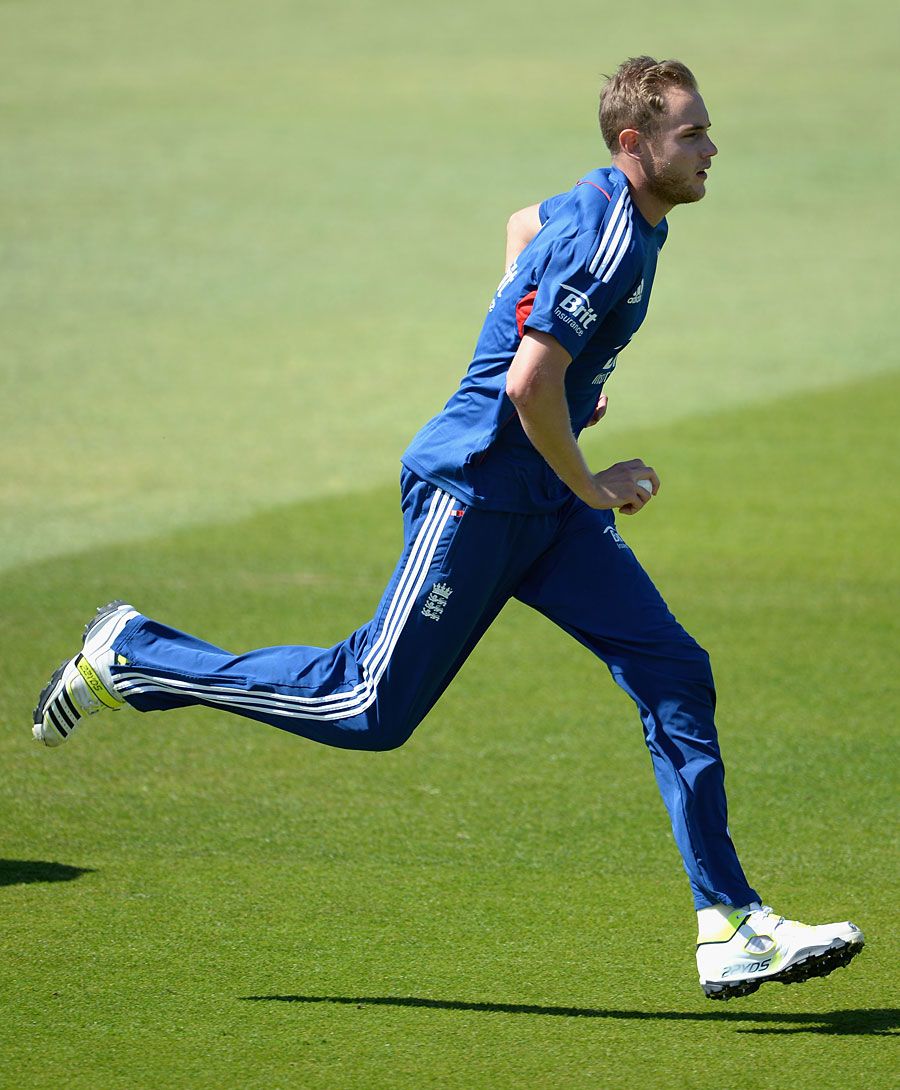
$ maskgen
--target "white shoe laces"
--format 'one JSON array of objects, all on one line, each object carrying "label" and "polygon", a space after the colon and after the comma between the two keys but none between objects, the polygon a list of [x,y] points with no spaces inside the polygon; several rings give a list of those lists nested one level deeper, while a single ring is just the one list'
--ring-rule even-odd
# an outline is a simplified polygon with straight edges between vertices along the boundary
[{"label": "white shoe laces", "polygon": [[771,906],[762,905],[758,911],[760,915],[767,917],[773,917],[772,925],[773,930],[785,921],[784,917],[775,913]]}]

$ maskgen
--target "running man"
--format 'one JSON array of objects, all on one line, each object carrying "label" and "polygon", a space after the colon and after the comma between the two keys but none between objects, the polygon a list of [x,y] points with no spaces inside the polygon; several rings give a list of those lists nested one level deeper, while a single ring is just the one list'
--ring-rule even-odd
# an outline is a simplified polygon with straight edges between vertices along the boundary
[{"label": "running man", "polygon": [[728,831],[723,767],[713,718],[715,695],[708,655],[680,626],[616,528],[614,511],[635,515],[659,492],[658,473],[640,459],[621,461],[595,474],[577,446],[578,435],[605,412],[604,385],[646,314],[670,209],[702,199],[714,155],[709,118],[692,73],[682,63],[638,56],[622,64],[601,92],[600,125],[613,165],[587,173],[572,189],[513,214],[507,227],[507,268],[492,300],[469,369],[443,410],[418,433],[402,456],[401,498],[405,547],[374,618],[334,647],[279,646],[235,655],[148,618],[120,601],[103,608],[86,628],[81,651],[55,671],[35,708],[34,736],[48,747],[64,743],[85,716],[127,704],[143,712],[203,705],[251,718],[327,745],[381,751],[402,745],[433,706],[506,602],[514,597],[544,614],[598,656],[637,706],[659,786],[688,877],[698,918],[697,964],[704,993],[719,1000],[748,994],[767,981],[795,982],[828,973],[860,952],[864,935],[850,922],[811,927],[776,915],[747,882]]}]

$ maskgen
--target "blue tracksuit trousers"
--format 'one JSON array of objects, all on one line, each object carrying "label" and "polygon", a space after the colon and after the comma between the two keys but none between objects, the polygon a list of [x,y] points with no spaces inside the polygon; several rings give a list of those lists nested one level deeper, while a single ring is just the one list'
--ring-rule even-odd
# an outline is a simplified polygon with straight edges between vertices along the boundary
[{"label": "blue tracksuit trousers", "polygon": [[134,708],[147,711],[202,704],[240,714],[331,746],[382,751],[402,745],[434,704],[510,597],[536,608],[599,656],[639,710],[658,783],[698,908],[719,902],[742,905],[758,898],[745,879],[728,832],[723,770],[714,723],[715,692],[707,654],[678,624],[642,567],[617,533],[612,512],[592,510],[575,497],[552,513],[519,515],[465,506],[452,496],[404,470],[401,493],[406,546],[373,619],[335,647],[278,646],[235,655],[145,617],[130,621],[113,647],[128,663],[113,668],[117,690]]}]

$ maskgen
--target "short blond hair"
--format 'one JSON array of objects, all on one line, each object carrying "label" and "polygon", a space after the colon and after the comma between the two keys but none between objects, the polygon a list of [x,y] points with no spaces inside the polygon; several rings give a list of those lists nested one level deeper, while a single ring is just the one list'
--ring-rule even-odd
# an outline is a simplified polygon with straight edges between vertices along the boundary
[{"label": "short blond hair", "polygon": [[658,61],[648,55],[627,59],[607,80],[600,93],[599,121],[604,141],[613,156],[619,151],[619,134],[626,129],[634,129],[649,135],[653,134],[666,110],[665,91],[670,87],[679,87],[694,91],[699,90],[693,73],[681,62],[673,59]]}]

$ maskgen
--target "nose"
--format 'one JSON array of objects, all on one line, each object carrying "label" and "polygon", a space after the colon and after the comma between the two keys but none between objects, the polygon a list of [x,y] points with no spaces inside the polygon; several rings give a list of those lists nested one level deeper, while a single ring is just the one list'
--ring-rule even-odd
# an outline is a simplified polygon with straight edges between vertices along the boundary
[{"label": "nose", "polygon": [[716,145],[707,136],[708,144],[708,156],[710,157],[714,156],[718,153],[718,149]]}]

